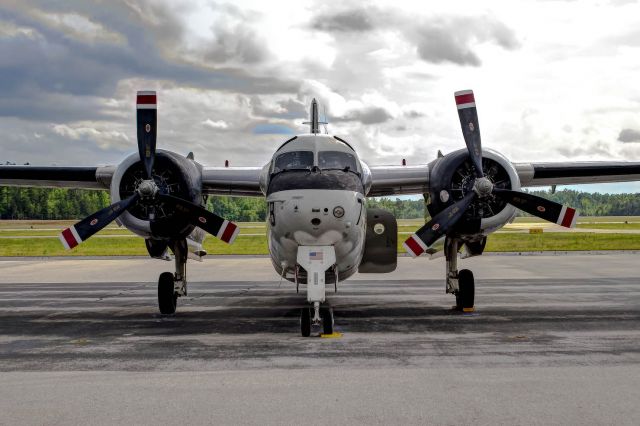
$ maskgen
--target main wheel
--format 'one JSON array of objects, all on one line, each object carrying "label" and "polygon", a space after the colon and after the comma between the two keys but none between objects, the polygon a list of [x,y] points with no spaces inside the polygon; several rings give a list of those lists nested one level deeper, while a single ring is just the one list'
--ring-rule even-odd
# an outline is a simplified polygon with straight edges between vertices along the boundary
[{"label": "main wheel", "polygon": [[333,312],[331,308],[325,308],[320,311],[323,327],[323,334],[333,334],[333,330],[334,322]]},{"label": "main wheel", "polygon": [[310,310],[307,306],[301,309],[300,324],[302,337],[309,337],[311,333],[311,319]]},{"label": "main wheel", "polygon": [[172,273],[168,272],[165,272],[160,275],[158,283],[158,303],[161,314],[167,315],[175,313],[177,304],[177,296],[174,290],[174,278]]},{"label": "main wheel", "polygon": [[456,297],[456,305],[459,310],[473,309],[474,305],[475,291],[474,277],[472,271],[467,269],[459,270],[458,279],[459,291]]}]

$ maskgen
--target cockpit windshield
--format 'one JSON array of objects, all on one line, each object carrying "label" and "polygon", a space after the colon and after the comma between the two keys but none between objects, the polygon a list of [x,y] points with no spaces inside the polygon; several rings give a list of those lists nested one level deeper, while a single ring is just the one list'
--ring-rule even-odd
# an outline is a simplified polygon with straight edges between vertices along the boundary
[{"label": "cockpit windshield", "polygon": [[320,151],[318,154],[318,167],[323,170],[331,169],[348,170],[357,173],[358,171],[357,164],[355,156],[349,153],[338,151]]},{"label": "cockpit windshield", "polygon": [[277,156],[274,163],[273,173],[278,173],[284,170],[307,170],[312,168],[314,164],[314,153],[311,151],[293,151],[283,153]]}]

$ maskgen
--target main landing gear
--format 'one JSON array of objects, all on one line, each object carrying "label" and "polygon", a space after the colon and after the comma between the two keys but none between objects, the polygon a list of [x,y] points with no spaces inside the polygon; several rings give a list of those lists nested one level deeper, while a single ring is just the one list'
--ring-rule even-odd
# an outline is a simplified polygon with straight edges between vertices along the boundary
[{"label": "main landing gear", "polygon": [[445,242],[445,246],[446,268],[447,272],[446,281],[446,292],[456,295],[456,304],[455,309],[464,312],[474,312],[475,286],[473,273],[467,269],[457,271],[457,265],[459,241],[448,237]]},{"label": "main landing gear", "polygon": [[172,248],[175,258],[175,273],[165,272],[160,275],[158,283],[158,302],[160,313],[164,315],[170,315],[176,312],[178,297],[187,295],[186,266],[188,251],[186,240],[181,240],[172,242]]}]

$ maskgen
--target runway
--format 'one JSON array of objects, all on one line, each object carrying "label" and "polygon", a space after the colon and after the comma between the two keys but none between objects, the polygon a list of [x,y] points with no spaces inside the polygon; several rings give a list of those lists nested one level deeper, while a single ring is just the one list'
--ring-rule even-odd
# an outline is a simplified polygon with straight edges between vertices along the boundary
[{"label": "runway", "polygon": [[461,267],[468,267],[476,273],[476,313],[463,315],[450,310],[454,298],[444,294],[443,260],[399,258],[399,270],[389,275],[360,275],[340,285],[337,293],[329,292],[329,300],[334,308],[339,339],[299,338],[298,313],[304,299],[289,282],[280,283],[266,258],[212,258],[200,264],[189,264],[189,295],[179,300],[178,314],[170,318],[157,315],[155,281],[161,271],[171,269],[172,263],[142,259],[92,260],[0,260],[0,401],[1,423],[14,424],[40,423],[150,423],[170,420],[196,424],[259,424],[330,423],[405,424],[409,423],[544,424],[636,424],[640,411],[640,271],[637,253],[554,256],[486,256],[461,261]]}]

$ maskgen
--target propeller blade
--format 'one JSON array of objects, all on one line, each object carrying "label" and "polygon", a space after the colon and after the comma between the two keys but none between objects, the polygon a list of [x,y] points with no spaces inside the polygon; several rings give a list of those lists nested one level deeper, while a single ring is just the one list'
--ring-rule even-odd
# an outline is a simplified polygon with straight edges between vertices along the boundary
[{"label": "propeller blade", "polygon": [[576,209],[530,194],[522,192],[496,188],[493,189],[494,194],[521,210],[538,217],[568,228],[573,228],[579,215]]},{"label": "propeller blade", "polygon": [[476,196],[476,192],[469,192],[464,198],[445,209],[434,217],[417,231],[402,244],[405,250],[414,258],[420,255],[427,250],[427,248],[448,232],[448,231],[463,215]]},{"label": "propeller blade", "polygon": [[127,209],[138,200],[139,195],[136,193],[130,197],[113,204],[89,216],[70,227],[65,229],[60,233],[59,237],[64,247],[68,250],[75,247],[105,227],[123,213]]},{"label": "propeller blade", "polygon": [[175,206],[176,211],[181,213],[188,217],[193,225],[197,226],[202,229],[215,236],[222,241],[230,244],[233,243],[238,234],[240,229],[236,224],[225,219],[207,210],[202,207],[183,199],[169,195],[161,194],[158,198],[163,202]]},{"label": "propeller blade", "polygon": [[137,132],[138,148],[140,159],[144,164],[148,179],[152,179],[152,171],[155,158],[157,131],[157,99],[155,91],[139,91],[137,94]]},{"label": "propeller blade", "polygon": [[469,154],[476,173],[477,178],[483,177],[482,162],[482,153],[481,140],[477,112],[474,95],[472,90],[459,91],[454,94],[462,131]]}]

